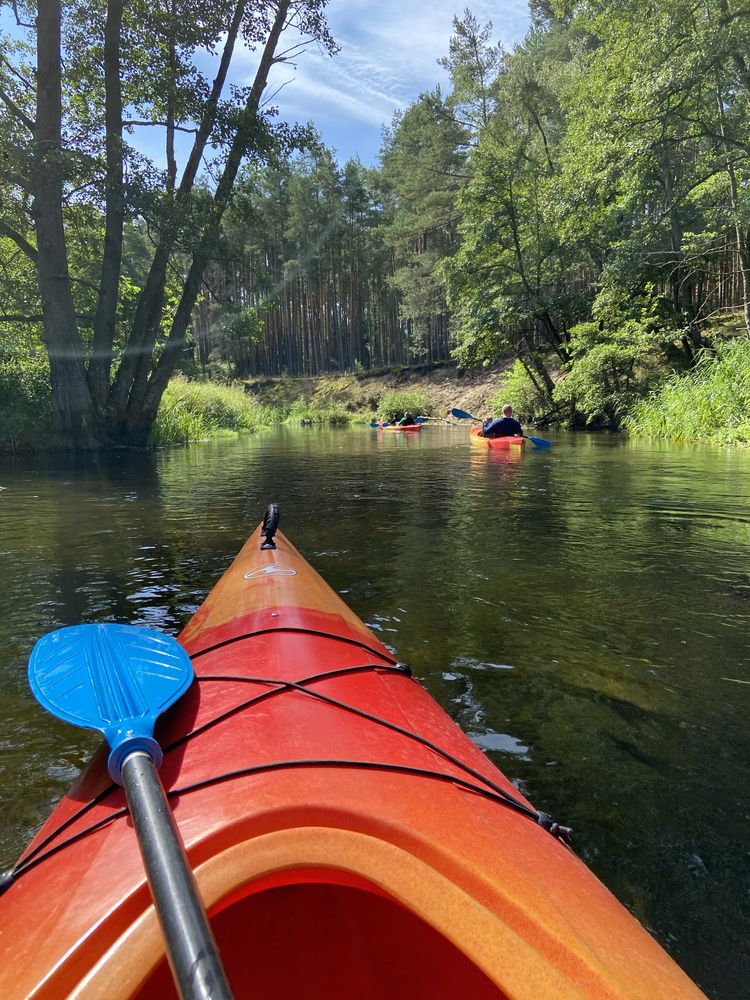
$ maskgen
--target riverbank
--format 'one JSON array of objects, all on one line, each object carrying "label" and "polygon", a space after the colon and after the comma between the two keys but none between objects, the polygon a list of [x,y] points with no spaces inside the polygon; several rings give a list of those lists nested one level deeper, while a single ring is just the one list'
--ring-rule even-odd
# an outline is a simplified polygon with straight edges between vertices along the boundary
[{"label": "riverbank", "polygon": [[298,413],[303,420],[305,411],[338,411],[352,419],[358,417],[369,418],[379,413],[384,399],[403,394],[424,396],[432,416],[447,416],[452,408],[457,407],[480,416],[488,415],[499,392],[502,373],[507,370],[508,364],[503,363],[469,371],[459,370],[455,364],[432,366],[416,366],[372,373],[363,372],[313,377],[269,377],[246,380],[245,392],[263,406],[286,412],[293,416]]}]

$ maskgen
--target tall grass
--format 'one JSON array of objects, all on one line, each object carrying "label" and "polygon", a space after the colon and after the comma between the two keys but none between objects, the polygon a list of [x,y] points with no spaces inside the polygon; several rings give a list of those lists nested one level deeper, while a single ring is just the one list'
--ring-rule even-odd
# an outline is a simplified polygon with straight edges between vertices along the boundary
[{"label": "tall grass", "polygon": [[238,387],[232,387],[206,382],[193,382],[179,377],[173,379],[165,391],[150,439],[151,443],[158,446],[183,443],[240,431],[253,431],[280,418],[273,409],[262,405]]},{"label": "tall grass", "polygon": [[704,352],[695,368],[686,374],[674,375],[649,397],[636,405],[623,423],[632,437],[655,437],[687,442],[750,443],[750,340],[743,337],[726,342],[713,351]]}]

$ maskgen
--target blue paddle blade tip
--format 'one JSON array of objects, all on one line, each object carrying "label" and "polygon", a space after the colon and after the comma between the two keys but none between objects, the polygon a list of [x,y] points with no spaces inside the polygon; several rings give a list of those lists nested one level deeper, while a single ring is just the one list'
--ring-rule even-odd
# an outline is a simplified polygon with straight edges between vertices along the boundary
[{"label": "blue paddle blade tip", "polygon": [[38,640],[30,657],[28,674],[32,692],[41,705],[55,716],[74,725],[101,731],[110,746],[109,772],[119,784],[122,761],[133,751],[143,750],[149,753],[157,767],[161,764],[161,750],[152,735],[156,719],[186,691],[193,679],[193,668],[187,653],[173,638],[148,628],[107,623],[68,627],[45,635]]}]

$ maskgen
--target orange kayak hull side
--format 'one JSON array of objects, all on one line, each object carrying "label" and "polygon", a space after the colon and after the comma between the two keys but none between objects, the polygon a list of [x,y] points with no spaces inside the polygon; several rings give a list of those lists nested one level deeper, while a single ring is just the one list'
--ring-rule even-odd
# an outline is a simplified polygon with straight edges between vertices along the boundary
[{"label": "orange kayak hull side", "polygon": [[[276,550],[261,550],[258,529],[178,638],[193,658],[197,681],[156,727],[166,757],[160,771],[237,998],[273,995],[276,1000],[416,997],[532,1000],[696,998],[702,995],[660,947],[570,850],[528,816],[497,801],[504,792],[529,809],[529,804],[279,532]],[[159,928],[121,789],[110,787],[104,753],[100,751],[53,813],[19,862],[30,864],[0,899],[0,995],[6,1000],[26,998],[152,998],[174,996]]]},{"label": "orange kayak hull side", "polygon": [[524,449],[526,442],[526,438],[515,436],[508,436],[496,438],[486,438],[480,435],[481,428],[474,426],[471,429],[471,444],[479,446],[494,449]]}]

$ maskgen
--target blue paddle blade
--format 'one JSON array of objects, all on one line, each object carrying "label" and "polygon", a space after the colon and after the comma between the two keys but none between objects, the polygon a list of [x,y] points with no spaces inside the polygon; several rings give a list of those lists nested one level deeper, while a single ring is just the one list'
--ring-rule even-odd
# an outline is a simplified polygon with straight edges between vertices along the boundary
[{"label": "blue paddle blade", "polygon": [[29,662],[28,675],[33,694],[43,707],[59,718],[75,725],[100,731],[110,747],[108,768],[113,780],[120,784],[121,764],[129,754],[137,750],[146,750],[159,768],[162,758],[161,749],[152,735],[156,719],[186,691],[193,679],[193,668],[187,653],[173,638],[148,628],[114,624],[91,624],[64,628],[41,637],[34,647]]},{"label": "blue paddle blade", "polygon": [[538,448],[546,448],[551,447],[551,442],[545,439],[540,438],[536,437],[531,437],[527,438]]},{"label": "blue paddle blade", "polygon": [[482,421],[478,418],[463,410],[456,408],[454,408],[450,411],[452,416],[456,417],[458,419],[466,419],[475,420],[481,423]]}]

